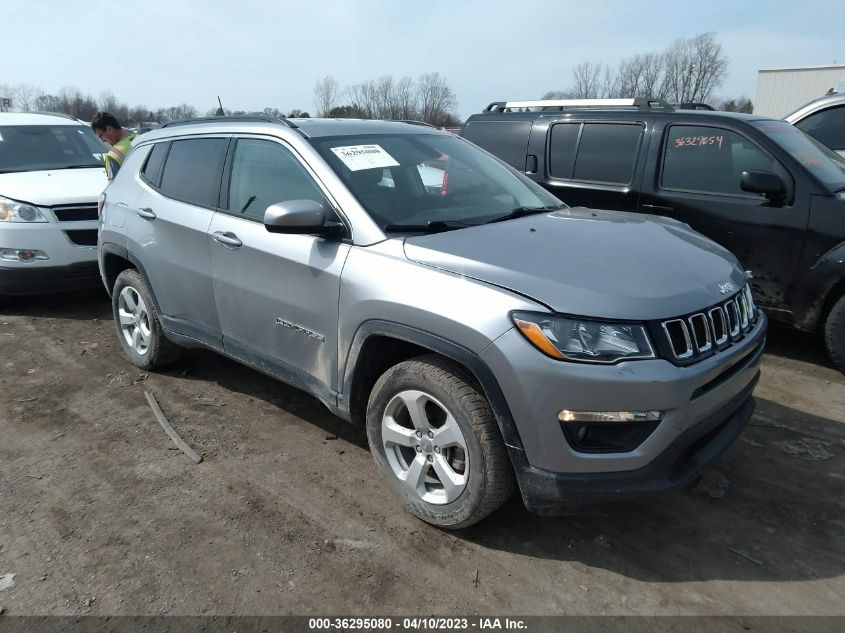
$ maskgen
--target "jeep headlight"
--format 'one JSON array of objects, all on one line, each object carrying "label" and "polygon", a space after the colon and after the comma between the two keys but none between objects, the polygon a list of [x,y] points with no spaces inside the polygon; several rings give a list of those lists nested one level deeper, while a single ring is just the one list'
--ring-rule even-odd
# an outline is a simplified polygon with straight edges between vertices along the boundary
[{"label": "jeep headlight", "polygon": [[529,342],[546,355],[559,360],[564,360],[595,363],[612,363],[623,360],[644,359],[656,358],[654,350],[644,326],[636,323],[626,323],[604,322],[574,317],[565,317],[546,314],[522,312],[514,312],[511,316],[517,328]]},{"label": "jeep headlight", "polygon": [[0,198],[0,222],[30,223],[47,222],[46,217],[35,207],[26,203],[21,203],[1,197]]}]

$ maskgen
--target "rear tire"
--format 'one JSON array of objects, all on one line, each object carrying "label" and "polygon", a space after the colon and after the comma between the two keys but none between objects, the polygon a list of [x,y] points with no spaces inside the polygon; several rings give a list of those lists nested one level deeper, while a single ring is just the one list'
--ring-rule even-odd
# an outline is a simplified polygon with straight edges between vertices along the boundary
[{"label": "rear tire", "polygon": [[164,336],[161,324],[150,292],[144,279],[137,270],[128,269],[121,272],[116,279],[112,294],[113,315],[120,343],[130,362],[141,369],[150,370],[164,367],[178,360],[182,350]]},{"label": "rear tire", "polygon": [[824,335],[826,347],[830,358],[837,369],[845,374],[845,295],[842,295],[834,305],[825,322]]},{"label": "rear tire", "polygon": [[481,520],[497,509],[508,499],[514,488],[514,476],[505,445],[489,403],[471,378],[458,366],[438,356],[428,355],[397,364],[384,373],[376,383],[370,395],[366,418],[368,440],[376,465],[392,490],[412,514],[435,526],[451,529],[465,528]]}]

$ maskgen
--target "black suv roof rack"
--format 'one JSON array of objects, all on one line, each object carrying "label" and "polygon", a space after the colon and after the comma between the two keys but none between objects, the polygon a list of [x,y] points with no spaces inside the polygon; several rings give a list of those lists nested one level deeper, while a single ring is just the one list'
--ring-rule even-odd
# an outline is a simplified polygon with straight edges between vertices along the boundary
[{"label": "black suv roof rack", "polygon": [[673,104],[676,109],[692,110],[715,111],[715,108],[706,103],[698,102],[684,102],[680,103]]},{"label": "black suv roof rack", "polygon": [[632,98],[624,99],[577,99],[543,100],[493,102],[485,108],[484,112],[547,111],[560,111],[568,109],[591,108],[609,108],[613,109],[626,108],[641,110],[663,110],[670,111],[674,109],[670,103],[660,99]]},{"label": "black suv roof rack", "polygon": [[226,116],[203,117],[193,118],[168,122],[161,125],[158,129],[182,125],[209,123],[222,123],[234,121],[239,122],[257,122],[278,123],[297,130],[298,126],[285,117],[281,117],[254,115],[224,115]]}]

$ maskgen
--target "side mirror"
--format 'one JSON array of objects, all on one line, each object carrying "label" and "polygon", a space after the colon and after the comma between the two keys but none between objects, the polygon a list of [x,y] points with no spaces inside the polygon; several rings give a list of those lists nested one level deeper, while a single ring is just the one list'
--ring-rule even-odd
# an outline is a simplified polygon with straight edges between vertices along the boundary
[{"label": "side mirror", "polygon": [[741,175],[741,189],[748,192],[761,194],[770,200],[782,200],[786,194],[785,186],[781,178],[775,173],[768,171],[743,171]]},{"label": "side mirror", "polygon": [[301,199],[281,202],[273,204],[266,209],[264,217],[264,223],[266,230],[272,233],[295,234],[315,234],[327,237],[335,237],[345,235],[345,230],[342,224],[334,223],[327,223],[325,210],[322,204],[313,200]]}]

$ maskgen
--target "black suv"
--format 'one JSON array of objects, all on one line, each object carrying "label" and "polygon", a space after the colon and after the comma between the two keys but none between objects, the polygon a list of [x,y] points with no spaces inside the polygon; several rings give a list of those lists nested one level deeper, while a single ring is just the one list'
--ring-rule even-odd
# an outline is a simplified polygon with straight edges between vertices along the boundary
[{"label": "black suv", "polygon": [[658,214],[678,219],[731,250],[746,267],[758,305],[765,307],[771,318],[806,331],[822,331],[832,361],[845,372],[845,160],[787,122],[745,114],[676,109],[661,101],[638,99],[496,102],[467,120],[459,134],[504,160],[570,205]]}]

